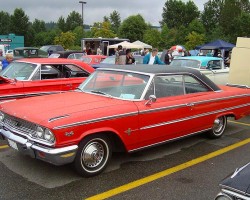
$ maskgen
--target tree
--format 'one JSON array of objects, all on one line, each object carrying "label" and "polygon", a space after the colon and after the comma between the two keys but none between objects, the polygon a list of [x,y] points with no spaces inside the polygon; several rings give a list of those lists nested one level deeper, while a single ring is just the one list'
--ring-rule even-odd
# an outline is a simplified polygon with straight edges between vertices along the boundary
[{"label": "tree", "polygon": [[98,37],[108,38],[112,38],[116,37],[116,33],[115,35],[111,29],[111,25],[109,21],[105,21],[101,23],[99,22],[100,23],[95,23],[93,27],[92,28],[93,37],[97,38]]},{"label": "tree", "polygon": [[120,15],[115,9],[110,15],[109,20],[111,24],[111,28],[114,33],[117,34],[120,26],[121,24],[121,20]]},{"label": "tree", "polygon": [[81,46],[81,40],[84,36],[84,31],[82,27],[83,26],[80,26],[76,27],[73,31],[73,32],[75,35],[75,44],[73,45],[77,46]]},{"label": "tree", "polygon": [[0,33],[4,35],[5,34],[9,34],[10,32],[10,28],[9,24],[11,23],[11,18],[9,14],[9,13],[2,11],[0,13],[1,18],[0,19]]},{"label": "tree", "polygon": [[158,30],[154,29],[148,29],[147,31],[146,29],[143,39],[143,41],[146,41],[144,42],[153,46],[155,48],[161,49],[161,45],[160,44],[161,42],[160,37],[161,39],[161,34]]},{"label": "tree", "polygon": [[120,37],[129,39],[132,42],[138,40],[143,40],[143,35],[147,28],[147,24],[145,22],[144,18],[139,14],[137,15],[133,15],[124,20],[121,25],[119,29],[119,35]]},{"label": "tree", "polygon": [[57,22],[57,26],[62,32],[66,32],[67,29],[65,20],[62,16],[60,17],[59,18]]},{"label": "tree", "polygon": [[73,31],[77,26],[81,26],[82,24],[82,18],[80,14],[74,11],[72,12],[68,15],[68,16],[66,20],[66,30],[69,31]]},{"label": "tree", "polygon": [[25,35],[28,29],[29,25],[29,18],[22,9],[16,9],[15,8],[13,16],[12,14],[11,17],[11,32],[15,33],[17,35]]},{"label": "tree", "polygon": [[45,22],[41,20],[35,19],[33,23],[32,22],[32,27],[35,32],[35,33],[44,32],[46,31]]},{"label": "tree", "polygon": [[209,34],[218,26],[219,26],[220,17],[221,11],[223,4],[223,0],[209,0],[204,6],[204,10],[201,15],[201,19],[204,26],[206,30],[207,34]]},{"label": "tree", "polygon": [[180,0],[167,0],[164,7],[163,8],[162,18],[161,25],[162,25],[165,23],[170,29],[173,28],[178,28],[181,26],[187,27],[190,22],[195,19],[199,17],[200,13],[197,6],[191,1],[190,0],[186,3]]},{"label": "tree", "polygon": [[200,34],[196,32],[192,31],[191,34],[190,32],[186,38],[187,42],[186,42],[185,46],[188,50],[192,50],[193,49],[197,46],[205,43],[205,36],[204,34]]},{"label": "tree", "polygon": [[63,31],[59,36],[56,36],[54,40],[54,44],[58,44],[62,45],[65,49],[70,49],[73,45],[74,47],[75,39],[75,34],[69,31],[64,33]]},{"label": "tree", "polygon": [[206,31],[204,26],[200,20],[199,19],[195,19],[188,25],[187,29],[189,33],[192,33],[193,31],[200,34],[205,34]]}]

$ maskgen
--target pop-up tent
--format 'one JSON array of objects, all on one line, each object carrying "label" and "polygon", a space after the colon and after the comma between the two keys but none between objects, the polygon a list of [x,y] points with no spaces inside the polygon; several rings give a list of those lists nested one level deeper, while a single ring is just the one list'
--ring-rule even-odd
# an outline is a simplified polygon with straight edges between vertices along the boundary
[{"label": "pop-up tent", "polygon": [[138,40],[134,42],[133,43],[133,44],[140,45],[145,49],[152,49],[152,46],[148,44],[142,42]]},{"label": "pop-up tent", "polygon": [[199,49],[202,50],[211,50],[218,49],[231,50],[234,46],[235,48],[235,45],[224,41],[222,40],[215,40],[215,41],[199,46]]},{"label": "pop-up tent", "polygon": [[120,46],[121,44],[122,48],[131,49],[135,48],[136,49],[140,49],[144,47],[141,45],[131,43],[127,41],[123,41],[123,42],[112,45],[106,46],[110,49],[111,48],[118,48],[119,44]]}]

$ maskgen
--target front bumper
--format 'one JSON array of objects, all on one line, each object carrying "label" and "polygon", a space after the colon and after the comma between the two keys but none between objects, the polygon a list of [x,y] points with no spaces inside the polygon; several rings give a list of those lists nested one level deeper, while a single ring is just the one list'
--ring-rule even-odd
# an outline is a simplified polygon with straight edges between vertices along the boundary
[{"label": "front bumper", "polygon": [[47,147],[43,145],[40,145],[23,137],[17,135],[8,130],[7,131],[4,127],[0,127],[0,139],[9,141],[8,142],[9,146],[23,154],[28,155],[33,158],[39,159],[52,164],[57,165],[62,165],[70,163],[74,161],[78,147],[77,145],[73,145],[65,147],[59,148],[55,148]]}]

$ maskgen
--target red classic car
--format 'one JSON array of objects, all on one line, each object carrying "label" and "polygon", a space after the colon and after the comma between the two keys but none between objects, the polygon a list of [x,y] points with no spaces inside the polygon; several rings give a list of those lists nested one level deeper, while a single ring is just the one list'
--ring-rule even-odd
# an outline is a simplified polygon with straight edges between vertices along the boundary
[{"label": "red classic car", "polygon": [[108,56],[100,55],[85,55],[82,53],[73,53],[69,55],[68,58],[69,59],[77,59],[82,61],[92,66],[92,65],[97,64],[98,64],[106,58]]},{"label": "red classic car", "polygon": [[111,158],[112,152],[121,151],[132,152],[196,134],[205,132],[210,138],[220,138],[224,133],[227,123],[227,117],[240,118],[250,114],[250,89],[228,86],[218,86],[200,72],[194,69],[163,66],[135,65],[137,66],[117,66],[98,69],[74,91],[70,91],[51,95],[23,99],[4,103],[0,105],[0,136],[8,141],[9,146],[24,154],[57,165],[73,163],[79,174],[87,177],[97,175],[103,171]]},{"label": "red classic car", "polygon": [[94,70],[91,66],[82,62],[75,60],[64,59],[42,58],[32,58],[28,59],[21,59],[13,62],[4,70],[0,74],[0,101],[41,95],[61,92],[62,91],[70,90],[74,89],[88,77]]}]

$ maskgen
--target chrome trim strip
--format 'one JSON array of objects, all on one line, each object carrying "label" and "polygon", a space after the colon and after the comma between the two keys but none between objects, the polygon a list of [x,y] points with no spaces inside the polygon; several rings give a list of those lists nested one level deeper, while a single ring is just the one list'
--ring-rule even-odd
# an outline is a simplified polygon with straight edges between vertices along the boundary
[{"label": "chrome trim strip", "polygon": [[226,111],[235,109],[244,107],[249,106],[250,106],[250,103],[246,104],[245,104],[238,106],[231,107],[222,109],[215,111],[213,111],[205,113],[192,116],[170,121],[164,122],[157,124],[146,126],[139,129],[142,130],[158,127],[167,125],[171,124],[185,121],[193,119],[202,117],[210,115],[215,114]]},{"label": "chrome trim strip", "polygon": [[60,119],[69,117],[70,116],[66,114],[66,115],[54,117],[49,119],[48,122],[52,122]]},{"label": "chrome trim strip", "polygon": [[62,91],[52,91],[50,92],[45,92],[33,93],[21,94],[5,95],[0,97],[0,100],[5,100],[6,98],[10,99],[10,98],[12,99],[23,98],[27,97],[38,96],[50,94],[54,94],[64,92]]},{"label": "chrome trim strip", "polygon": [[65,128],[67,128],[75,126],[83,125],[92,123],[96,123],[102,121],[109,120],[117,118],[121,118],[131,116],[138,115],[138,112],[133,112],[129,113],[121,114],[110,116],[99,118],[83,121],[78,122],[64,125],[55,127],[54,126],[53,130],[57,130]]},{"label": "chrome trim strip", "polygon": [[181,139],[187,137],[203,132],[210,130],[210,127],[209,129],[205,129],[201,131],[199,131],[186,135],[171,139],[166,140],[161,142],[156,143],[142,147],[130,150],[127,152],[132,152],[147,148],[154,147],[152,146],[160,145],[165,143],[170,142]]},{"label": "chrome trim strip", "polygon": [[225,194],[230,195],[237,198],[237,199],[246,200],[250,200],[250,197],[248,196],[246,196],[245,192],[239,191],[238,192],[240,193],[234,192],[238,190],[236,190],[232,188],[230,188],[234,190],[232,191],[226,189],[222,189],[222,194]]},{"label": "chrome trim strip", "polygon": [[[195,102],[191,102],[193,103],[191,104],[198,105],[205,103],[210,103],[223,100],[230,100],[230,99],[246,97],[250,96],[250,94],[243,94],[241,95],[237,95],[228,97],[218,98],[207,100],[199,101]],[[161,111],[173,109],[179,108],[187,106],[186,104],[178,104],[180,105],[171,106],[160,108],[151,109],[147,110],[143,110],[139,112],[141,114],[153,112],[157,111]]]}]

